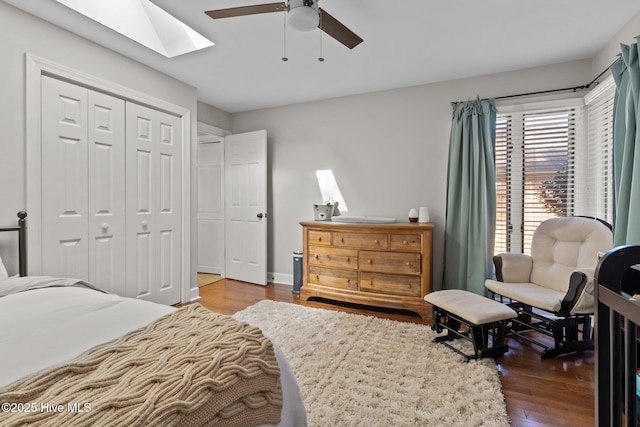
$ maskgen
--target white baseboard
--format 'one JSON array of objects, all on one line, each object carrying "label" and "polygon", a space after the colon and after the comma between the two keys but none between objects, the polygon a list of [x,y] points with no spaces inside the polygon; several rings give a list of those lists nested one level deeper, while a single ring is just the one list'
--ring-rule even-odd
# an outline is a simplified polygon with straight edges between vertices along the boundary
[{"label": "white baseboard", "polygon": [[196,272],[200,273],[215,274],[222,274],[222,268],[218,267],[209,267],[197,266]]},{"label": "white baseboard", "polygon": [[269,272],[267,276],[268,278],[268,282],[272,283],[281,284],[292,286],[293,286],[293,275],[291,274],[287,274],[275,273]]},{"label": "white baseboard", "polygon": [[195,302],[199,300],[200,300],[199,291],[197,285],[196,287],[190,288],[190,293],[189,291],[190,297],[190,298],[188,302]]}]

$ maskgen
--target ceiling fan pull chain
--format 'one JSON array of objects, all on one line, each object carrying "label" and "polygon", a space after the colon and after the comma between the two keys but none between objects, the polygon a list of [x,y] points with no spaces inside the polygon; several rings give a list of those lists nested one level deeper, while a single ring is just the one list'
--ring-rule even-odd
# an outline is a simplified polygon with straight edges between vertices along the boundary
[{"label": "ceiling fan pull chain", "polygon": [[320,19],[319,26],[320,31],[319,32],[320,43],[319,44],[320,56],[319,54],[318,60],[319,62],[323,62],[325,60],[323,56],[322,41],[322,32],[323,34],[322,27],[322,14],[320,14],[319,19]]},{"label": "ceiling fan pull chain", "polygon": [[283,57],[281,58],[284,62],[288,61],[287,52],[287,39],[286,35],[287,19],[287,15],[283,13],[284,18],[283,33]]}]

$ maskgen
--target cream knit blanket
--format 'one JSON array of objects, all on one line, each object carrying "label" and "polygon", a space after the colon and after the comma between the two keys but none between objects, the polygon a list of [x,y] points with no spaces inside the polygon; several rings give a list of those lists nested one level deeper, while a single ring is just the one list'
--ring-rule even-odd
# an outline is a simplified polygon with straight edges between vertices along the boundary
[{"label": "cream knit blanket", "polygon": [[271,343],[259,329],[225,316],[211,312],[197,303],[182,308],[118,339],[93,348],[71,362],[39,372],[0,389],[0,402],[5,404],[0,414],[0,426],[34,425],[42,426],[249,426],[261,423],[277,423],[280,419],[282,396],[279,366]]}]

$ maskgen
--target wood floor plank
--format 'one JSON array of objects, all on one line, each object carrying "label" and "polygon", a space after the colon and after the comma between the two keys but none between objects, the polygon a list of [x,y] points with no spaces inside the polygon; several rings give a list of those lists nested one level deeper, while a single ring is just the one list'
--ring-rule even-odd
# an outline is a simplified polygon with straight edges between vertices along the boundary
[{"label": "wood floor plank", "polygon": [[[496,360],[509,417],[513,427],[563,427],[590,426],[594,425],[594,360],[592,351],[544,360],[540,358],[540,349],[534,345],[519,338],[509,336],[506,341],[510,349],[508,353]],[[292,294],[290,286],[274,284],[263,286],[225,279],[199,288],[202,305],[213,311],[230,315],[264,299],[300,304],[307,306],[375,316],[396,320],[431,325],[432,319],[422,319],[418,316],[409,312],[333,302],[327,300],[315,301],[302,301],[299,297]]]}]

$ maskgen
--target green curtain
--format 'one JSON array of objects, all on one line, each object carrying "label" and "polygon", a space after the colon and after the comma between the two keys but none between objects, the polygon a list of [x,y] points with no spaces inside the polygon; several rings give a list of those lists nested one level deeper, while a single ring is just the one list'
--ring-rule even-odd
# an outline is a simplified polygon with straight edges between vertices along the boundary
[{"label": "green curtain", "polygon": [[614,246],[633,244],[640,244],[640,112],[639,104],[640,90],[640,72],[638,42],[630,46],[621,45],[622,52],[619,59],[611,67],[612,74],[616,84],[616,91],[614,111],[613,159],[614,189]]},{"label": "green curtain", "polygon": [[495,172],[495,132],[496,112],[494,100],[477,100],[452,103],[453,111],[449,148],[445,237],[444,289],[464,289],[481,295],[485,293],[484,283],[486,279],[492,276],[492,260],[494,244],[496,207]]}]

